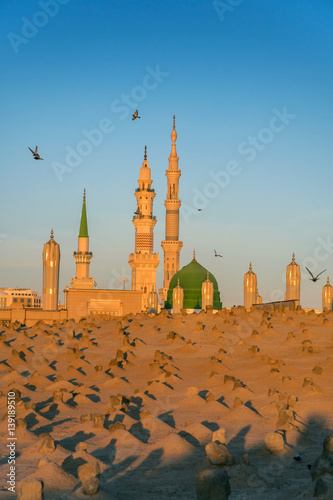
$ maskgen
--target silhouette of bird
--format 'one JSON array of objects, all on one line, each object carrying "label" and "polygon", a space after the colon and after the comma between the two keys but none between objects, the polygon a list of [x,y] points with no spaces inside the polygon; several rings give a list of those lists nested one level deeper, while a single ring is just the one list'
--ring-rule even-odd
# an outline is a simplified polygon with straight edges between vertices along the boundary
[{"label": "silhouette of bird", "polygon": [[199,212],[203,210],[202,209],[198,209]]},{"label": "silhouette of bird", "polygon": [[218,255],[216,251],[214,248],[215,257],[219,257],[223,258],[223,256],[219,254]]},{"label": "silhouette of bird", "polygon": [[133,213],[136,215],[140,215],[141,213],[139,208]]},{"label": "silhouette of bird", "polygon": [[306,269],[309,273],[311,276],[310,280],[313,280],[311,281],[316,282],[319,278],[320,275],[326,271],[326,269],[318,274],[317,276],[314,276],[310,270],[306,267]]},{"label": "silhouette of bird", "polygon": [[136,118],[140,118],[142,117],[138,116],[138,110],[136,110],[132,116],[132,120],[135,120]]},{"label": "silhouette of bird", "polygon": [[35,160],[42,160],[44,159],[40,157],[38,153],[38,147],[37,145],[34,152],[29,146],[28,148],[32,153],[34,157]]},{"label": "silhouette of bird", "polygon": [[294,455],[293,459],[298,462],[302,461],[302,456],[303,455],[299,454],[295,456]]}]

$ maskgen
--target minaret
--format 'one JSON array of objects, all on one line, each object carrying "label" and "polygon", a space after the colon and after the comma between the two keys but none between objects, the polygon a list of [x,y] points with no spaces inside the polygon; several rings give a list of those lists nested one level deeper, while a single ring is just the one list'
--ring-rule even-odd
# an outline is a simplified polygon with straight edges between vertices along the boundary
[{"label": "minaret", "polygon": [[153,201],[155,197],[155,191],[151,187],[153,181],[151,179],[151,172],[147,158],[147,147],[145,147],[144,159],[142,165],[138,182],[139,187],[135,190],[135,195],[137,202],[137,208],[132,221],[135,227],[135,252],[129,255],[129,264],[132,269],[132,290],[140,290],[144,291],[143,306],[148,306],[148,295],[151,291],[156,290],[156,269],[159,263],[159,253],[153,253],[154,227],[156,223],[156,218],[153,214]]},{"label": "minaret", "polygon": [[286,287],[285,300],[296,300],[295,304],[296,306],[300,304],[300,286],[301,274],[300,267],[295,261],[295,255],[293,252],[292,261],[287,267],[286,274]]},{"label": "minaret", "polygon": [[174,314],[178,314],[180,313],[182,308],[183,308],[184,296],[184,291],[182,287],[181,288],[179,282],[179,278],[178,277],[177,285],[173,290],[173,306],[172,313]]},{"label": "minaret", "polygon": [[54,240],[53,230],[52,228],[50,239],[47,243],[44,244],[43,255],[43,310],[58,310],[59,275],[60,259],[60,246]]},{"label": "minaret", "polygon": [[250,262],[249,270],[244,276],[244,305],[247,310],[250,310],[253,304],[256,304],[257,294],[257,279],[256,275],[252,270],[252,265]]},{"label": "minaret", "polygon": [[153,288],[149,293],[148,296],[148,305],[147,305],[149,314],[150,313],[157,314],[158,312],[158,297],[154,287]]},{"label": "minaret", "polygon": [[172,276],[179,270],[180,264],[180,251],[183,245],[183,241],[179,241],[179,211],[181,204],[179,197],[179,180],[181,173],[178,167],[178,158],[176,148],[177,133],[175,129],[175,114],[173,120],[173,129],[171,133],[171,137],[172,143],[168,170],[166,170],[167,184],[167,196],[164,204],[166,209],[165,230],[165,240],[161,242],[164,253],[164,274],[163,289],[158,290],[163,301],[166,301],[167,293]]},{"label": "minaret", "polygon": [[86,206],[86,190],[84,189],[82,210],[81,217],[80,228],[78,238],[78,251],[73,253],[76,261],[76,276],[72,278],[71,283],[72,288],[88,289],[93,288],[95,283],[94,278],[89,278],[90,262],[93,255],[92,252],[89,252],[89,240],[87,219]]},{"label": "minaret", "polygon": [[327,278],[327,284],[323,287],[322,294],[322,306],[323,310],[326,308],[331,311],[333,310],[333,287],[330,285],[329,278]]},{"label": "minaret", "polygon": [[207,270],[207,279],[202,284],[202,310],[206,310],[207,305],[208,306],[213,306],[214,291],[214,287],[212,282],[209,278],[209,273]]}]

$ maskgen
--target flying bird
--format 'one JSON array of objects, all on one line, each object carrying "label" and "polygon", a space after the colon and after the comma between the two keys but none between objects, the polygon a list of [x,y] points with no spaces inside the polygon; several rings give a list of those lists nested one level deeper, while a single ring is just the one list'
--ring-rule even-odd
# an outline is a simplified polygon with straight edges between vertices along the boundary
[{"label": "flying bird", "polygon": [[142,117],[138,116],[138,110],[136,110],[132,116],[132,120],[135,120],[136,118],[140,118]]},{"label": "flying bird", "polygon": [[34,152],[29,146],[28,148],[32,153],[34,157],[35,160],[43,160],[38,153],[38,147],[37,145]]},{"label": "flying bird", "polygon": [[223,256],[217,253],[215,249],[214,248],[215,257],[219,257],[223,258]]},{"label": "flying bird", "polygon": [[306,269],[309,273],[311,276],[310,280],[313,280],[311,281],[316,282],[319,278],[320,275],[326,271],[326,269],[318,274],[317,276],[314,276],[310,270],[306,267]]},{"label": "flying bird", "polygon": [[203,210],[202,209],[198,209],[199,212]]}]

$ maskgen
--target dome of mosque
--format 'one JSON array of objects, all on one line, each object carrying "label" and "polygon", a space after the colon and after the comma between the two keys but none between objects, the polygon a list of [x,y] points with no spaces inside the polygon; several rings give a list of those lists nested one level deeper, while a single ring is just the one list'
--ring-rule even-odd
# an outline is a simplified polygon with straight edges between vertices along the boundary
[{"label": "dome of mosque", "polygon": [[220,295],[217,282],[213,274],[196,261],[195,256],[191,262],[176,273],[175,273],[170,282],[167,298],[165,305],[165,309],[172,309],[173,305],[173,290],[179,282],[179,287],[183,288],[184,294],[183,308],[188,309],[202,309],[202,283],[207,280],[207,276],[213,284],[214,291],[213,304],[213,309],[222,309],[222,304],[220,300]]}]

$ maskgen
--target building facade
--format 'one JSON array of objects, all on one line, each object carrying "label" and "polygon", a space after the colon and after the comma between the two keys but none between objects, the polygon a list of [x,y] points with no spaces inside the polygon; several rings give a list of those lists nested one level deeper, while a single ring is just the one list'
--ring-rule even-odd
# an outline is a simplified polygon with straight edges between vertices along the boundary
[{"label": "building facade", "polygon": [[0,288],[0,292],[2,292],[0,298],[0,309],[16,308],[14,309],[23,308],[41,308],[41,298],[36,291],[32,291],[31,289],[17,288]]}]

